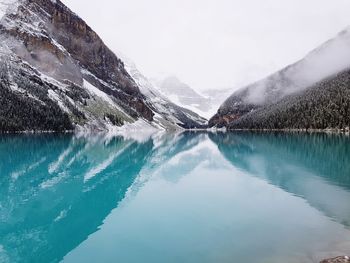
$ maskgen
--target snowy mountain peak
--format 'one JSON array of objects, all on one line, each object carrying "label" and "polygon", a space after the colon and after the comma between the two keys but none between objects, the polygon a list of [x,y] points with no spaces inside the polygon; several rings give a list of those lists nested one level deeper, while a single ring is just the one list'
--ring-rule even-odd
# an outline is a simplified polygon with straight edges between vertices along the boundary
[{"label": "snowy mountain peak", "polygon": [[[2,6],[5,11],[0,23],[0,49],[1,53],[0,64],[1,69],[0,96],[0,116],[7,120],[1,122],[0,130],[64,130],[71,129],[108,130],[117,128],[125,124],[138,123],[137,127],[155,127],[160,128],[156,120],[167,119],[166,124],[161,127],[165,129],[194,128],[203,127],[203,119],[191,112],[176,106],[165,115],[157,109],[157,101],[151,102],[149,95],[139,89],[143,84],[138,82],[139,77],[135,75],[135,80],[127,71],[122,60],[118,57],[107,47],[99,36],[78,16],[60,1],[46,0],[20,0],[3,2]],[[10,112],[5,109],[6,105],[18,105],[20,108],[12,107]],[[23,108],[31,108],[31,111],[23,112]]]},{"label": "snowy mountain peak", "polygon": [[207,124],[207,120],[196,113],[178,104],[176,104],[171,101],[157,89],[155,85],[142,74],[137,68],[135,63],[129,59],[123,56],[123,60],[125,64],[125,67],[128,72],[137,83],[141,91],[147,98],[147,102],[156,114],[154,120],[154,121],[160,128],[173,127],[174,129],[174,124],[178,125],[182,127],[189,128],[193,127],[193,125],[197,125],[197,128],[205,128]]},{"label": "snowy mountain peak", "polygon": [[182,81],[178,77],[174,75],[164,75],[153,80],[154,85],[164,97],[176,104],[182,107],[190,110],[204,117],[209,118],[214,114],[221,104],[231,93],[226,90],[215,89],[199,92],[198,92]]}]

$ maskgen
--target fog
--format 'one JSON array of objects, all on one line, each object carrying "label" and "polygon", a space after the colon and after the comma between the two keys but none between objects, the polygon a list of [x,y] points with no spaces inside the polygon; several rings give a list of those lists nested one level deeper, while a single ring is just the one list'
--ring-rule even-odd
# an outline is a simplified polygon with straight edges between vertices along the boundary
[{"label": "fog", "polygon": [[286,96],[303,90],[318,82],[345,70],[350,68],[350,26],[348,29],[341,32],[335,38],[328,41],[310,53],[302,60],[263,80],[259,81],[248,87],[248,92],[244,100],[246,103],[253,104],[264,104],[268,102],[274,102]]},{"label": "fog", "polygon": [[130,0],[126,1],[116,0],[106,0],[83,2],[79,0],[62,0],[65,4],[87,21],[112,50],[121,52],[133,60],[145,76],[152,77],[167,74],[174,74],[197,90],[226,88],[231,87],[232,91],[266,76],[302,58],[310,51],[335,35],[350,24],[350,17],[347,12],[350,8],[350,1],[346,0],[194,0]]}]

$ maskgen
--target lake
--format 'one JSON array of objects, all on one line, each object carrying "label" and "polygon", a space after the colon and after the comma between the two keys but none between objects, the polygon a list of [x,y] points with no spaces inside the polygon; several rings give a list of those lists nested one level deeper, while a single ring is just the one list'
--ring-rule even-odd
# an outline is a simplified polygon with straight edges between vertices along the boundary
[{"label": "lake", "polygon": [[44,262],[124,262],[175,262],[302,263],[318,262],[322,259],[341,255],[350,254],[350,138],[345,135],[290,133],[199,133],[161,133],[150,136],[128,137],[104,135],[95,136],[63,135],[1,135],[0,143],[0,262]]}]

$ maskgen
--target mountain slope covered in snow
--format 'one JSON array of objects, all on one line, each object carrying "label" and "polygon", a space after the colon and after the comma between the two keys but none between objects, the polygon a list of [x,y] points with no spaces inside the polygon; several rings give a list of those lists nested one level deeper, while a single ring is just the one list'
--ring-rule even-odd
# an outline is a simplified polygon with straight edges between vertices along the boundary
[{"label": "mountain slope covered in snow", "polygon": [[125,63],[125,67],[129,74],[135,81],[139,87],[141,92],[146,98],[147,105],[152,109],[155,114],[154,118],[154,122],[161,127],[170,127],[176,124],[186,128],[191,128],[195,127],[200,128],[205,128],[207,124],[207,120],[195,112],[180,106],[171,101],[158,90],[151,81],[146,78],[137,68],[135,64],[130,59],[122,58]]},{"label": "mountain slope covered in snow", "polygon": [[168,76],[162,80],[158,81],[159,88],[162,93],[174,102],[185,106],[194,108],[202,112],[207,112],[210,108],[210,103],[209,99],[205,97],[198,93],[194,90],[188,85],[179,80],[176,76]]},{"label": "mountain slope covered in snow", "polygon": [[[78,129],[99,130],[107,130],[116,129],[125,124],[138,122],[137,127],[159,128],[157,119],[164,119],[168,117],[156,111],[135,81],[126,70],[122,61],[105,45],[101,39],[87,24],[60,1],[42,0],[8,0],[0,2],[0,52],[1,82],[0,131],[51,130],[58,131]],[[161,127],[166,129],[195,128],[202,127],[205,120],[194,114],[193,120],[191,112],[182,112],[180,107],[176,115],[186,114],[186,118],[175,118],[165,121],[168,124]]]},{"label": "mountain slope covered in snow", "polygon": [[263,80],[257,82],[234,93],[220,108],[215,116],[209,122],[210,126],[235,128],[260,129],[286,129],[293,128],[304,129],[313,128],[317,129],[334,128],[345,128],[350,125],[350,121],[347,112],[350,98],[349,93],[348,69],[350,69],[350,29],[346,29],[334,38],[328,41],[310,53],[303,59],[296,63],[287,67]]},{"label": "mountain slope covered in snow", "polygon": [[206,90],[202,92],[198,92],[182,81],[177,77],[173,75],[159,78],[153,81],[155,88],[159,90],[164,97],[176,104],[184,108],[186,108],[204,117],[209,118],[216,112],[219,107],[230,94],[229,90],[224,90],[216,89]]}]

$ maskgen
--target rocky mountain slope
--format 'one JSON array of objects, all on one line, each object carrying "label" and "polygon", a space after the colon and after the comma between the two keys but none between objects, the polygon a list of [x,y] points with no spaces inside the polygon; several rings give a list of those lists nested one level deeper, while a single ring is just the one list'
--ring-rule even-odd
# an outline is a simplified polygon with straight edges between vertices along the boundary
[{"label": "rocky mountain slope", "polygon": [[246,129],[289,129],[293,128],[304,129],[312,128],[316,129],[337,128],[344,128],[349,127],[350,121],[348,113],[350,100],[349,93],[349,82],[350,54],[350,29],[346,29],[333,39],[325,43],[310,53],[303,59],[296,63],[287,67],[263,80],[257,82],[234,93],[220,108],[215,116],[209,122],[210,126]]},{"label": "rocky mountain slope", "polygon": [[175,76],[166,76],[166,77],[155,80],[153,82],[155,86],[160,92],[164,96],[174,103],[197,113],[208,118],[212,116],[211,112],[212,108],[211,102],[209,97],[204,96],[193,89],[187,84],[183,82]]},{"label": "rocky mountain slope", "polygon": [[130,123],[137,123],[137,128],[147,128],[159,127],[155,117],[170,125],[163,125],[162,128],[192,128],[201,127],[205,124],[205,120],[189,112],[183,113],[178,107],[177,118],[170,119],[156,111],[154,106],[140,89],[134,80],[125,69],[124,64],[103,42],[100,38],[84,21],[58,0],[2,0],[0,4],[0,52],[1,82],[0,131],[50,130],[59,131],[77,129],[100,130],[109,130]]},{"label": "rocky mountain slope", "polygon": [[203,118],[198,114],[184,107],[180,107],[179,104],[176,104],[171,101],[158,90],[157,87],[138,70],[134,62],[127,58],[123,57],[123,60],[125,64],[125,68],[130,75],[135,81],[140,89],[141,93],[145,95],[147,103],[155,114],[154,121],[158,126],[163,127],[171,127],[177,124],[183,127],[188,128],[196,127],[199,128],[205,128],[207,124],[207,120]]},{"label": "rocky mountain slope", "polygon": [[176,76],[172,75],[173,76],[167,76],[161,79],[155,81],[157,87],[160,92],[170,100],[177,104],[190,109],[197,112],[204,113],[209,111],[211,107],[209,98],[204,97],[193,89],[187,84],[183,82]]}]

